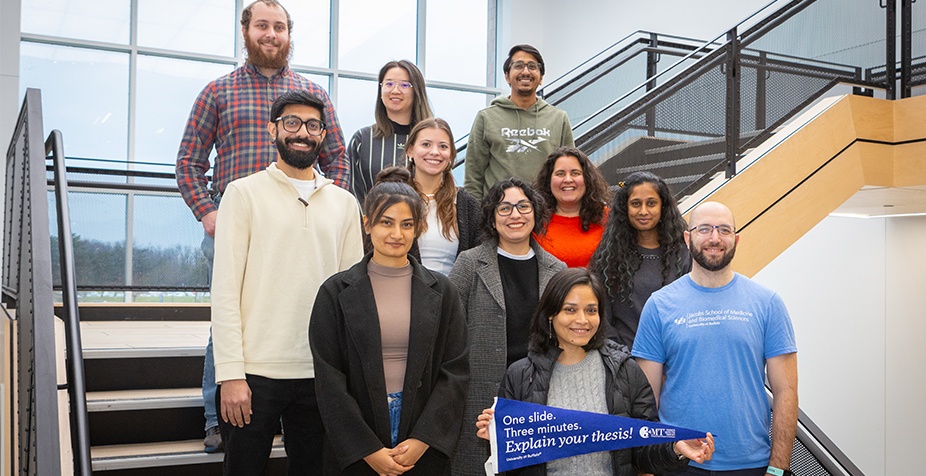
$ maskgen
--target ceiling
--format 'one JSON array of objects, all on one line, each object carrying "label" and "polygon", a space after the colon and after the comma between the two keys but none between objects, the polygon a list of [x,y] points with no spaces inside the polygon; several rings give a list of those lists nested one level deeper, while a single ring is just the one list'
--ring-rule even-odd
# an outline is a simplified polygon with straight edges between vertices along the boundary
[{"label": "ceiling", "polygon": [[902,187],[897,188],[889,187],[865,186],[830,215],[866,218],[915,214],[926,215],[926,185]]}]

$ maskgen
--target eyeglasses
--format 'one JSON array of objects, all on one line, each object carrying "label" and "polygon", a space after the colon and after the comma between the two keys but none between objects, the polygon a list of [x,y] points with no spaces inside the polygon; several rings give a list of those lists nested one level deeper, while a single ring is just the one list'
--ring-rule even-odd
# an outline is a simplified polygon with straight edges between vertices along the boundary
[{"label": "eyeglasses", "polygon": [[733,235],[735,231],[731,226],[727,225],[710,225],[704,224],[689,229],[689,232],[694,231],[701,236],[710,236],[713,232],[715,228],[720,236],[727,237]]},{"label": "eyeglasses", "polygon": [[324,123],[316,119],[310,119],[303,121],[299,116],[292,115],[276,118],[275,122],[282,121],[283,129],[291,133],[296,133],[305,125],[307,131],[310,135],[319,136],[326,128]]},{"label": "eyeglasses", "polygon": [[499,216],[510,216],[515,209],[522,215],[530,214],[533,210],[533,206],[531,202],[527,200],[523,200],[515,204],[504,202],[499,203],[496,207],[496,211]]},{"label": "eyeglasses", "polygon": [[405,92],[409,91],[413,88],[413,84],[409,82],[405,81],[398,81],[400,82],[392,81],[385,81],[380,84],[384,90],[391,91],[398,87],[400,91]]},{"label": "eyeglasses", "polygon": [[522,61],[518,61],[511,64],[511,69],[517,72],[523,70],[526,66],[529,71],[537,71],[539,68],[539,64],[535,62],[531,61],[526,63]]}]

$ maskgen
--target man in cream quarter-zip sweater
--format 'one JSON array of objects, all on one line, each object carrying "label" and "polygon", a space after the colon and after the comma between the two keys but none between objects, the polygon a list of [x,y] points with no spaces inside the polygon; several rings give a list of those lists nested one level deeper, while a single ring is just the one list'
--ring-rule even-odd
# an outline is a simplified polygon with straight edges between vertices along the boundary
[{"label": "man in cream quarter-zip sweater", "polygon": [[537,89],[541,84],[545,68],[542,57],[535,47],[523,44],[512,47],[503,66],[506,82],[511,86],[511,96],[494,99],[490,106],[478,112],[470,134],[465,157],[465,190],[479,200],[497,182],[512,177],[517,177],[529,183],[533,182],[543,162],[552,151],[561,146],[575,146],[572,130],[567,114],[537,97]]},{"label": "man in cream quarter-zip sweater", "polygon": [[268,462],[273,439],[281,420],[287,436],[285,443],[291,475],[320,473],[324,434],[315,396],[313,363],[308,338],[309,319],[318,288],[328,277],[357,263],[363,257],[359,208],[353,196],[312,170],[325,136],[324,105],[319,98],[302,90],[286,92],[273,102],[268,129],[278,148],[277,160],[265,170],[228,184],[219,209],[215,239],[215,257],[212,290],[212,317],[216,378],[219,388],[216,397],[225,452],[225,475],[261,474]]}]

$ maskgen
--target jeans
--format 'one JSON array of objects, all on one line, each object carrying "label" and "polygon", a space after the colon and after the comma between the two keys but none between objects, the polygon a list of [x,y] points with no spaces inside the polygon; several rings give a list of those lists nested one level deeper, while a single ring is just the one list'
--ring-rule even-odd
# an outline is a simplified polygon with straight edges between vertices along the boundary
[{"label": "jeans", "polygon": [[[274,437],[282,420],[286,433],[284,444],[287,456],[287,472],[288,476],[321,474],[323,466],[324,429],[318,407],[313,379],[274,379],[248,374],[246,380],[251,391],[251,419],[249,424],[239,428],[222,421],[220,427],[225,448],[224,475],[258,475],[263,473],[268,463]],[[221,385],[216,395],[216,405],[221,403]]]},{"label": "jeans", "polygon": [[[202,393],[204,405],[205,430],[218,425],[217,413],[215,402],[216,388],[212,332],[210,326],[210,332],[208,342],[205,351],[202,385]],[[204,233],[204,238],[201,245],[202,252],[206,259],[208,268],[208,272],[207,281],[211,289],[214,255],[214,238]]]},{"label": "jeans", "polygon": [[402,396],[402,392],[396,392],[387,394],[389,413],[390,413],[391,435],[392,447],[394,448],[397,444],[398,432],[401,414]]}]

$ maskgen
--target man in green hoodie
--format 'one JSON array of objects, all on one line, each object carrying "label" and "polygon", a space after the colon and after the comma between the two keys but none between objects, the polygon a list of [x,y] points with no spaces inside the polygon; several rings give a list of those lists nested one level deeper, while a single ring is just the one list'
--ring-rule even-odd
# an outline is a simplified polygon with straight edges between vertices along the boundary
[{"label": "man in green hoodie", "polygon": [[517,177],[532,184],[543,162],[552,151],[561,146],[574,146],[572,129],[566,112],[547,103],[537,96],[537,89],[541,84],[545,68],[541,53],[532,45],[520,44],[512,47],[503,66],[506,81],[511,87],[511,96],[495,98],[489,107],[478,112],[470,134],[465,156],[465,189],[476,198],[481,200],[485,192],[499,181],[512,177]]}]

